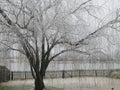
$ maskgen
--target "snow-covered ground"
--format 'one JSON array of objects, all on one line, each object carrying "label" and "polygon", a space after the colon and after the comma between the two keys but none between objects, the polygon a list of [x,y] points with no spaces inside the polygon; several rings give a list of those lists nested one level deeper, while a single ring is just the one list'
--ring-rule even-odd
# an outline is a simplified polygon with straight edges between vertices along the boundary
[{"label": "snow-covered ground", "polygon": [[[114,88],[114,90],[120,90],[120,80],[118,79],[114,79],[102,77],[83,77],[79,78],[71,78],[59,79],[61,78],[57,79],[45,79],[45,81],[44,81],[46,86],[50,86],[60,88],[64,88],[64,90],[113,90],[110,88]],[[27,85],[30,85],[34,87],[34,80],[21,80],[17,81],[11,81],[4,83],[1,84],[3,85],[12,86],[23,85],[23,87]]]}]

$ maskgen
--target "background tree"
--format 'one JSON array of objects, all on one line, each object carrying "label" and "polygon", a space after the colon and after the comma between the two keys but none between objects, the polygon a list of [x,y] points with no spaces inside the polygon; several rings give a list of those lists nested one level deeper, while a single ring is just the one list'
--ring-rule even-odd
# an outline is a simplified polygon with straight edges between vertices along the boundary
[{"label": "background tree", "polygon": [[[7,41],[5,37],[1,40],[1,44],[5,46],[7,51],[10,50],[14,50],[19,52],[26,56],[29,62],[33,78],[35,79],[35,90],[43,90],[45,87],[43,80],[47,68],[50,62],[56,58],[58,56],[66,52],[70,52],[70,51],[79,53],[89,55],[89,52],[80,49],[84,46],[89,44],[88,43],[91,39],[101,35],[100,33],[105,29],[109,27],[114,25],[115,23],[119,22],[119,14],[118,17],[108,21],[108,22],[102,25],[96,29],[91,32],[87,32],[80,36],[81,30],[89,30],[89,28],[87,24],[79,15],[82,9],[86,12],[92,17],[98,20],[99,18],[91,14],[90,9],[91,4],[89,2],[93,1],[92,0],[88,0],[83,2],[82,1],[78,3],[74,1],[73,5],[72,5],[65,0],[13,0],[15,1],[9,0],[3,0],[5,1],[1,1],[1,6],[0,11],[1,17],[0,15],[1,30],[1,34],[4,35],[6,34],[8,36]],[[78,35],[75,34],[77,33]]]}]

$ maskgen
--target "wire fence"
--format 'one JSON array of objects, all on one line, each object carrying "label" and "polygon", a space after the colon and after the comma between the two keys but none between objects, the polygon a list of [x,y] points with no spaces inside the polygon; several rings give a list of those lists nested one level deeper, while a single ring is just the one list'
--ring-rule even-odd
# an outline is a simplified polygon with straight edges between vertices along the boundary
[{"label": "wire fence", "polygon": [[[46,73],[44,78],[50,79],[59,78],[65,78],[80,77],[111,77],[111,73],[117,70],[63,70],[61,71],[46,71]],[[5,69],[0,69],[0,79],[2,83],[2,81],[5,82],[3,81],[14,80],[22,80],[33,79],[32,75],[30,71],[20,71],[22,72],[18,71],[9,71],[8,69],[4,68]]]},{"label": "wire fence", "polygon": [[[80,77],[88,76],[91,77],[89,76],[94,77],[110,77],[111,76],[111,72],[115,70],[64,70],[62,71],[47,71],[44,78],[50,78],[48,79],[59,78],[65,78]],[[11,72],[10,75],[10,80],[20,80],[33,79],[32,74],[31,76],[31,72],[27,71],[23,71],[25,72]]]}]

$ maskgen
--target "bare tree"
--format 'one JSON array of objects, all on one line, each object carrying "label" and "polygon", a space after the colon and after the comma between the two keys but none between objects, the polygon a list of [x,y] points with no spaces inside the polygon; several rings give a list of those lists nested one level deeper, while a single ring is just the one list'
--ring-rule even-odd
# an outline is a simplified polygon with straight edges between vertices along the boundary
[{"label": "bare tree", "polygon": [[[6,46],[8,51],[9,50],[14,50],[19,52],[26,56],[29,62],[33,78],[35,79],[35,90],[43,90],[45,87],[43,80],[45,75],[46,70],[50,62],[56,58],[58,56],[66,52],[71,52],[69,51],[76,52],[82,54],[86,54],[88,55],[90,53],[80,50],[79,48],[83,46],[89,44],[85,42],[85,41],[89,40],[94,37],[98,36],[100,32],[104,29],[109,27],[115,23],[120,21],[116,18],[106,23],[92,32],[87,34],[83,37],[78,40],[73,39],[72,41],[69,37],[73,37],[69,33],[74,30],[80,28],[81,30],[81,27],[79,27],[79,22],[76,24],[72,25],[68,23],[66,18],[70,16],[71,15],[77,14],[80,10],[84,8],[88,13],[90,15],[95,18],[95,16],[91,14],[87,8],[88,4],[93,0],[88,0],[75,7],[71,9],[65,6],[65,2],[62,1],[64,0],[19,0],[15,2],[11,0],[4,0],[6,1],[2,3],[0,10],[1,17],[0,21],[1,25],[1,34],[7,33],[10,39],[6,40],[2,40],[0,43]],[[20,45],[20,48],[16,47],[16,45]],[[60,50],[57,49],[60,48]]]}]

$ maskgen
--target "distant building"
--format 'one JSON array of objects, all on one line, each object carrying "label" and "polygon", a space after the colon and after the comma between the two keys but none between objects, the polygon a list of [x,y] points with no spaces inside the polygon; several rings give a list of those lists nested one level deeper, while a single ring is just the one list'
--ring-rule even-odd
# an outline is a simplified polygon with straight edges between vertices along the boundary
[{"label": "distant building", "polygon": [[4,66],[0,66],[0,82],[5,82],[9,80],[10,80],[10,71]]}]

